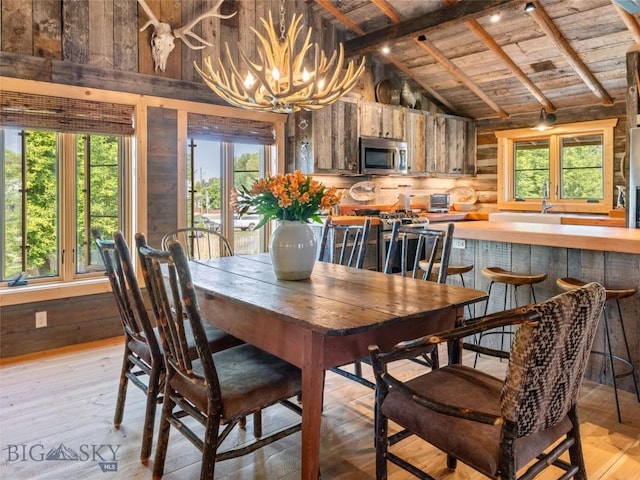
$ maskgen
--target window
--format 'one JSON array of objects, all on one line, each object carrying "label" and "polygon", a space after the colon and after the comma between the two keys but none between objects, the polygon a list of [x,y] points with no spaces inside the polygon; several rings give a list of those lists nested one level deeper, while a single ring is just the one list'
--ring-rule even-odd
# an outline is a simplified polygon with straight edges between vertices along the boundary
[{"label": "window", "polygon": [[203,139],[189,139],[188,160],[189,183],[187,205],[191,225],[213,229],[222,233],[229,240],[236,254],[252,254],[264,251],[264,238],[260,230],[254,230],[261,219],[258,215],[247,214],[242,216],[233,213],[230,204],[230,188],[242,185],[250,185],[256,179],[264,175],[268,148],[265,145],[223,142]]},{"label": "window", "polygon": [[498,139],[498,205],[499,209],[522,210],[540,210],[543,197],[553,204],[552,211],[567,212],[606,212],[613,207],[613,131],[618,119],[607,120],[561,125],[545,132],[522,129],[495,132]]},{"label": "window", "polygon": [[98,228],[108,238],[115,229],[123,229],[125,169],[130,157],[131,142],[128,136],[117,135],[65,133],[33,129],[6,128],[1,130],[2,148],[2,162],[0,166],[0,204],[3,213],[0,228],[0,280],[7,281],[24,271],[29,283],[43,283],[55,281],[66,281],[100,275],[103,269],[91,235],[91,228]]},{"label": "window", "polygon": [[242,185],[250,186],[256,178],[263,177],[270,168],[275,140],[274,124],[268,122],[239,118],[220,117],[215,115],[189,113],[187,124],[187,181],[188,185],[187,202],[187,222],[194,226],[202,226],[220,231],[228,239],[236,254],[252,254],[266,251],[266,238],[265,229],[254,230],[261,218],[257,215],[246,214],[241,217],[233,213],[230,203],[230,193],[232,188]]}]

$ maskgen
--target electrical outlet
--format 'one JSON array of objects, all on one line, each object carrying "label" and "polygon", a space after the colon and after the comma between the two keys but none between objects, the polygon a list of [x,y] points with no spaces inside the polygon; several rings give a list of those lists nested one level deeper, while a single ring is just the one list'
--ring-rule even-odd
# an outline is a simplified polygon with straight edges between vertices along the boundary
[{"label": "electrical outlet", "polygon": [[456,239],[454,238],[452,242],[452,248],[459,249],[465,249],[465,245],[466,245],[465,239]]},{"label": "electrical outlet", "polygon": [[47,326],[47,312],[45,311],[40,311],[35,313],[35,323],[36,323],[35,327],[38,328],[42,328]]}]

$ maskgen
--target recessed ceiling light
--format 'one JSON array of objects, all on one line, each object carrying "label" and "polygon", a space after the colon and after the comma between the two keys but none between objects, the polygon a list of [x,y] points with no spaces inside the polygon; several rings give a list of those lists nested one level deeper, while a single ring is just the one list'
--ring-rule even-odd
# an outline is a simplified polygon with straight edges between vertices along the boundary
[{"label": "recessed ceiling light", "polygon": [[528,13],[533,11],[535,10],[535,6],[533,2],[527,2],[525,6],[524,11]]},{"label": "recessed ceiling light", "polygon": [[490,19],[492,23],[497,23],[500,19],[500,14],[494,14],[492,15],[491,15]]},{"label": "recessed ceiling light", "polygon": [[387,54],[391,51],[389,46],[383,46],[381,50],[383,54]]}]

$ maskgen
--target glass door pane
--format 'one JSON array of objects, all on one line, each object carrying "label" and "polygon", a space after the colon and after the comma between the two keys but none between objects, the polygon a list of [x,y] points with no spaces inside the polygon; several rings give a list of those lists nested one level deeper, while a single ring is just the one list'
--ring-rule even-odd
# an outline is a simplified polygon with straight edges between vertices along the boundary
[{"label": "glass door pane", "polygon": [[[242,185],[250,187],[255,180],[259,178],[264,170],[264,153],[265,147],[261,145],[233,143],[233,184],[236,188]],[[241,216],[234,214],[233,220],[234,230],[234,250],[236,254],[254,254],[262,251],[261,233],[262,229],[254,230],[260,220],[259,216],[250,212]]]}]

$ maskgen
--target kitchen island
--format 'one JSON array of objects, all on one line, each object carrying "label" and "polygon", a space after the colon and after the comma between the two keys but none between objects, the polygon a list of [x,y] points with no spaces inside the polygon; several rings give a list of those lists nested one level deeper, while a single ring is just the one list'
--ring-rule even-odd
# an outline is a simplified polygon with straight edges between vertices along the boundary
[{"label": "kitchen island", "polygon": [[[460,248],[453,248],[450,264],[474,264],[474,269],[465,276],[466,286],[487,291],[489,281],[481,274],[484,267],[497,266],[505,269],[526,273],[547,273],[547,280],[534,286],[538,302],[562,292],[556,285],[556,278],[573,277],[588,281],[596,281],[611,288],[640,287],[640,229],[575,225],[559,225],[513,222],[469,221],[456,223],[454,237],[465,241],[456,243]],[[640,294],[620,301],[632,357],[637,372],[640,368]],[[591,356],[586,377],[601,383],[612,385],[610,368],[603,363],[601,356]],[[616,311],[611,310],[613,333],[612,338],[614,354],[623,351],[624,347]],[[493,293],[488,312],[503,309],[503,288],[499,285],[498,291]],[[594,343],[600,351],[604,341],[601,325]],[[530,301],[527,290],[518,291],[520,305]],[[631,377],[625,377],[619,381],[625,389],[632,390]],[[476,305],[475,315],[481,315],[484,310],[484,303]],[[509,298],[507,308],[513,306],[513,299]],[[452,277],[449,283],[455,283],[458,278]]]},{"label": "kitchen island", "polygon": [[554,247],[577,248],[581,249],[623,253],[640,254],[640,229],[617,228],[604,226],[593,226],[560,224],[560,225],[536,223],[511,222],[473,221],[456,223],[455,237],[472,240],[505,241],[512,243],[537,245]]}]

